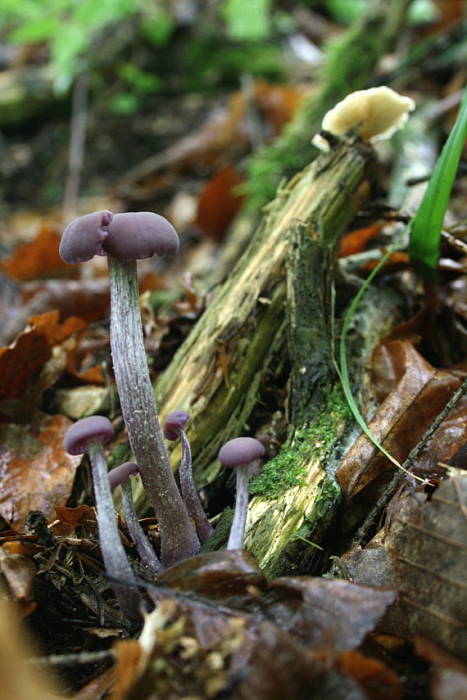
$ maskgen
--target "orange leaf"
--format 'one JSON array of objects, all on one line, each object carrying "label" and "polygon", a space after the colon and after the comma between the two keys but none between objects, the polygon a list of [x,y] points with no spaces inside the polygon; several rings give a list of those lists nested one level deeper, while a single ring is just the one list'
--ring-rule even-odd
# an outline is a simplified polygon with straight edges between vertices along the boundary
[{"label": "orange leaf", "polygon": [[52,347],[84,327],[84,322],[76,317],[70,317],[60,324],[58,311],[51,311],[39,316],[34,316],[29,319],[29,325],[10,346],[0,348],[0,374],[2,381],[0,388],[0,401],[7,399],[15,399],[22,396],[29,382],[37,377],[38,372],[51,356]]},{"label": "orange leaf", "polygon": [[364,228],[353,231],[345,235],[340,242],[338,257],[344,257],[362,252],[365,248],[367,243],[377,235],[381,229],[383,225],[382,223],[376,223]]},{"label": "orange leaf", "polygon": [[81,460],[81,456],[70,456],[64,451],[63,444],[64,434],[71,422],[63,415],[48,416],[43,414],[37,414],[36,422],[28,425],[6,424],[0,425],[0,461],[2,478],[0,485],[0,514],[15,527],[22,527],[30,510],[40,510],[48,518],[54,516],[54,506],[65,504],[70,495],[75,472]]},{"label": "orange leaf", "polygon": [[82,505],[74,508],[59,506],[55,507],[56,520],[60,521],[53,524],[52,528],[54,535],[67,536],[73,535],[77,527],[91,523],[94,529],[96,525],[96,515],[94,509],[86,505]]},{"label": "orange leaf", "polygon": [[221,240],[229,225],[239,210],[244,197],[235,193],[234,188],[243,182],[243,178],[235,168],[229,165],[218,171],[207,183],[200,194],[195,224],[210,237],[217,241]]},{"label": "orange leaf", "polygon": [[37,279],[61,277],[69,277],[77,274],[73,266],[67,265],[61,258],[59,254],[60,233],[54,229],[44,224],[39,229],[36,236],[32,241],[19,246],[15,251],[11,259],[1,264],[3,269],[12,277],[18,280],[25,281]]},{"label": "orange leaf", "polygon": [[396,674],[387,667],[382,661],[368,657],[356,651],[344,651],[339,654],[336,662],[339,669],[352,677],[362,687],[365,692],[365,696],[372,700],[400,700],[403,696],[403,690],[400,682]]}]

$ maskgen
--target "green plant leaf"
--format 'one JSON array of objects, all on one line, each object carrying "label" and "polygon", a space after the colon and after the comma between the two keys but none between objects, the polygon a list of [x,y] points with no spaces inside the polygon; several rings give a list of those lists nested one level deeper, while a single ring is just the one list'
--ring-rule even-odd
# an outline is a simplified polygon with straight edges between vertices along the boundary
[{"label": "green plant leaf", "polygon": [[424,197],[411,225],[409,253],[412,264],[426,279],[433,279],[435,275],[438,261],[442,226],[451,191],[456,175],[461,155],[467,135],[467,91],[466,89],[455,124],[445,144],[431,176]]},{"label": "green plant leaf", "polygon": [[233,39],[244,41],[252,41],[264,39],[268,37],[270,33],[270,20],[269,13],[271,0],[225,0],[223,7],[223,15],[227,25],[227,29],[229,36]]}]

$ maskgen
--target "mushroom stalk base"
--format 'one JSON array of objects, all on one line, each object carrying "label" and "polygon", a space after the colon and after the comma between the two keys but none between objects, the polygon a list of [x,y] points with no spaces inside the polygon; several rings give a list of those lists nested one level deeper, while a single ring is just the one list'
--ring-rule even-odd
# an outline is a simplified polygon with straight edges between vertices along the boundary
[{"label": "mushroom stalk base", "polygon": [[234,516],[227,546],[227,550],[243,549],[244,544],[244,537],[247,518],[249,499],[249,464],[236,467],[236,496]]},{"label": "mushroom stalk base", "polygon": [[101,443],[97,440],[93,440],[89,445],[88,451],[91,464],[100,546],[106,572],[113,580],[112,587],[122,612],[127,619],[134,621],[140,621],[141,617],[139,610],[141,599],[137,588],[122,584],[116,584],[115,580],[121,580],[128,583],[137,583],[120,539],[108,477],[107,465]]},{"label": "mushroom stalk base", "polygon": [[131,481],[128,479],[121,484],[122,492],[122,504],[125,518],[129,533],[136,547],[142,563],[150,569],[154,573],[158,573],[161,567],[157,557],[137,518],[133,503]]},{"label": "mushroom stalk base", "polygon": [[153,390],[149,374],[143,340],[142,325],[139,307],[136,261],[127,261],[108,256],[111,291],[111,346],[113,365],[123,417],[126,424],[130,443],[147,496],[153,505],[159,522],[161,535],[161,564],[166,567],[196,554],[200,547],[199,541],[179,492],[169,463],[162,432],[158,419]]},{"label": "mushroom stalk base", "polygon": [[180,437],[182,445],[182,456],[179,468],[180,487],[189,515],[193,520],[195,524],[197,533],[201,541],[204,542],[211,536],[214,531],[205,513],[199,497],[193,475],[191,451],[189,440],[184,430],[180,430]]}]

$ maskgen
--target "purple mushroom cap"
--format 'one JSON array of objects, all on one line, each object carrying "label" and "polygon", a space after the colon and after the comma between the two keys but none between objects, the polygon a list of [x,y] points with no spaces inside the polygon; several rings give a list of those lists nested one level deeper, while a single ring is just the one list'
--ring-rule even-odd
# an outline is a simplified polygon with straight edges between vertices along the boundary
[{"label": "purple mushroom cap", "polygon": [[115,215],[104,245],[106,253],[116,258],[126,260],[133,260],[151,257],[155,254],[165,257],[171,257],[177,254],[179,246],[179,238],[173,226],[163,217],[151,212],[129,212]]},{"label": "purple mushroom cap", "polygon": [[229,441],[219,450],[218,458],[223,466],[234,467],[247,464],[258,458],[263,456],[265,452],[264,446],[257,439],[249,437],[239,437]]},{"label": "purple mushroom cap", "polygon": [[66,452],[71,455],[76,455],[83,454],[87,451],[89,443],[92,439],[97,439],[104,444],[109,441],[113,434],[113,426],[108,418],[101,416],[92,416],[76,421],[66,432],[64,438],[64,447]]},{"label": "purple mushroom cap", "polygon": [[88,261],[95,255],[105,255],[103,244],[108,235],[108,228],[113,218],[113,213],[107,210],[103,210],[79,217],[70,223],[63,232],[59,248],[59,254],[66,263],[73,264]]},{"label": "purple mushroom cap", "polygon": [[167,418],[164,425],[164,434],[167,439],[171,441],[174,441],[178,439],[180,430],[183,430],[185,425],[189,419],[189,414],[182,410],[177,410],[170,413]]},{"label": "purple mushroom cap", "polygon": [[132,462],[125,462],[112,470],[109,474],[109,480],[110,486],[112,490],[123,483],[126,479],[139,473],[139,469],[137,464]]}]

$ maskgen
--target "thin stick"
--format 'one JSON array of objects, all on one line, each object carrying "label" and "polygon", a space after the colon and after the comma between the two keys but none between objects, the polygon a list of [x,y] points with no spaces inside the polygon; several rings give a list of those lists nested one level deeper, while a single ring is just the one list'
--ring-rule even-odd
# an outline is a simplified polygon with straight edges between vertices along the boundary
[{"label": "thin stick", "polygon": [[382,512],[396,492],[406,477],[406,473],[410,470],[429,440],[447,416],[457,405],[462,398],[467,392],[467,378],[465,378],[459,389],[455,392],[445,406],[436,417],[417,444],[410,452],[403,464],[404,471],[396,471],[393,477],[357,532],[352,542],[352,546],[363,546],[370,531],[379,518]]},{"label": "thin stick", "polygon": [[83,164],[85,143],[87,110],[88,86],[88,75],[87,71],[83,71],[76,78],[73,90],[72,99],[72,111],[70,127],[70,140],[68,164],[68,171],[65,186],[65,190],[63,206],[64,218],[66,219],[76,217],[77,203],[81,181],[81,173]]}]

